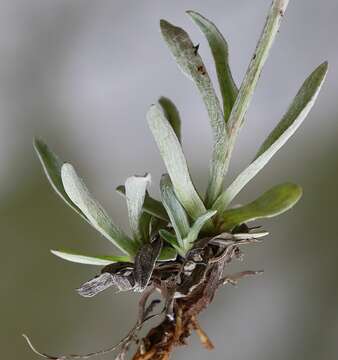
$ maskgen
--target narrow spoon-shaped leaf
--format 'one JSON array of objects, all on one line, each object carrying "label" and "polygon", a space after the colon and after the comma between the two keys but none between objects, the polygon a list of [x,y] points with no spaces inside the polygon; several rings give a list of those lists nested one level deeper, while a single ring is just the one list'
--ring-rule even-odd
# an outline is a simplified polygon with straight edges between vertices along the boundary
[{"label": "narrow spoon-shaped leaf", "polygon": [[35,137],[33,145],[36,152],[41,163],[47,178],[55,191],[65,202],[69,206],[75,211],[84,219],[88,222],[88,220],[80,209],[74,204],[72,202],[66,193],[63,186],[61,176],[61,168],[64,162],[51,150],[43,140],[36,138]]},{"label": "narrow spoon-shaped leaf", "polygon": [[228,44],[214,23],[213,23],[195,11],[187,11],[187,13],[199,27],[204,34],[209,44],[212,53],[216,68],[217,75],[223,101],[223,111],[225,120],[227,120],[229,116],[238,93],[238,90],[232,76],[228,60]]},{"label": "narrow spoon-shaped leaf", "polygon": [[269,52],[277,34],[280,26],[281,20],[288,4],[289,0],[273,0],[267,19],[253,56],[246,73],[243,81],[240,87],[238,95],[228,120],[229,138],[229,150],[227,154],[227,166],[228,166],[236,138],[243,123],[244,118],[252,98],[256,86]]},{"label": "narrow spoon-shaped leaf", "polygon": [[221,231],[228,231],[232,229],[237,225],[247,222],[262,218],[267,218],[276,216],[286,211],[296,204],[302,195],[302,190],[300,186],[290,183],[283,183],[285,184],[278,185],[270,189],[254,201],[244,206],[227,210],[223,213],[222,217],[223,221]]},{"label": "narrow spoon-shaped leaf", "polygon": [[[165,209],[161,202],[149,196],[149,195],[146,191],[146,193],[143,206],[143,210],[153,216],[157,218],[165,221],[169,221],[169,219]],[[120,195],[125,196],[125,185],[121,185],[116,188],[116,190]]]},{"label": "narrow spoon-shaped leaf", "polygon": [[130,226],[135,240],[139,242],[145,241],[147,239],[142,239],[142,233],[140,227],[140,221],[142,213],[142,209],[145,197],[147,185],[151,182],[151,178],[149,174],[143,177],[141,176],[133,176],[128,178],[125,183],[126,197],[128,212]]},{"label": "narrow spoon-shaped leaf", "polygon": [[138,246],[120,229],[114,224],[100,204],[92,197],[82,179],[77,174],[75,170],[71,164],[66,163],[62,166],[61,173],[63,185],[66,192],[69,197],[76,206],[78,206],[88,219],[94,228],[100,232],[103,236],[109,240],[122,251],[130,255],[135,255]]},{"label": "narrow spoon-shaped leaf", "polygon": [[187,236],[184,240],[184,249],[187,251],[191,249],[194,243],[197,239],[200,232],[206,222],[214,216],[214,215],[218,212],[214,210],[214,211],[211,210],[209,211],[199,217],[194,223],[189,231],[188,235]]},{"label": "narrow spoon-shaped leaf", "polygon": [[175,231],[178,240],[181,247],[184,247],[183,243],[183,239],[189,234],[190,227],[187,215],[184,209],[181,204],[178,200],[176,196],[169,176],[166,174],[162,176],[160,184],[161,192],[161,196],[162,202],[169,216],[172,225]]},{"label": "narrow spoon-shaped leaf", "polygon": [[186,31],[181,28],[175,26],[164,20],[161,20],[160,25],[163,37],[178,65],[182,72],[190,78],[195,84],[200,92],[208,113],[213,133],[214,143],[209,182],[207,192],[206,200],[207,206],[211,206],[214,201],[222,190],[225,172],[225,162],[228,137],[227,130],[222,109],[204,64],[197,50]]},{"label": "narrow spoon-shaped leaf", "polygon": [[251,179],[266,165],[273,156],[288,140],[295,132],[305,119],[312,107],[319,93],[326,76],[328,67],[327,61],[315,69],[309,77],[305,81],[285,114],[281,120],[264,142],[260,148],[253,161],[245,170],[241,172],[225,192],[222,193],[216,201],[213,207],[222,213],[234,198]]},{"label": "narrow spoon-shaped leaf", "polygon": [[153,104],[147,114],[148,123],[158,147],[169,174],[177,197],[190,216],[195,219],[206,211],[203,203],[194,187],[189,174],[187,163],[180,144],[174,131],[168,121],[164,116],[159,106]]},{"label": "narrow spoon-shaped leaf", "polygon": [[163,110],[165,116],[169,122],[173,129],[179,141],[181,142],[181,121],[179,113],[175,105],[170,99],[165,97],[161,97],[158,101]]},{"label": "narrow spoon-shaped leaf", "polygon": [[103,266],[118,262],[129,262],[131,261],[130,257],[126,256],[104,255],[95,256],[89,255],[84,254],[77,251],[62,249],[58,250],[51,250],[51,253],[63,259],[71,262],[84,264],[93,265]]}]

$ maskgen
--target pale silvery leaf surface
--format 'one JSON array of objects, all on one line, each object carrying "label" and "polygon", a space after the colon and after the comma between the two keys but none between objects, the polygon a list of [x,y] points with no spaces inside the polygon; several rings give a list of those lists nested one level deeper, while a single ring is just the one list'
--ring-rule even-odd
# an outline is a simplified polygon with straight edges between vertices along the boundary
[{"label": "pale silvery leaf surface", "polygon": [[114,224],[100,204],[93,198],[83,181],[77,174],[75,170],[71,164],[66,163],[62,166],[61,175],[64,188],[67,194],[74,204],[79,207],[88,219],[94,228],[98,230],[103,236],[109,240],[122,251],[130,255],[134,255],[136,252],[136,243],[131,240],[123,231]]},{"label": "pale silvery leaf surface", "polygon": [[174,191],[171,180],[167,174],[162,176],[160,184],[161,192],[161,199],[164,206],[169,216],[171,224],[174,229],[179,243],[182,248],[183,246],[183,239],[188,235],[190,228],[189,221],[186,212],[177,198]]},{"label": "pale silvery leaf surface", "polygon": [[227,168],[228,166],[233,149],[235,140],[242,125],[246,113],[250,103],[259,78],[273,43],[280,27],[281,20],[284,15],[289,0],[273,0],[266,22],[252,58],[242,83],[237,97],[228,120],[229,142],[229,150],[227,154]]},{"label": "pale silvery leaf surface", "polygon": [[43,140],[36,138],[34,141],[34,148],[36,152],[41,163],[45,173],[50,183],[55,191],[65,202],[69,206],[75,211],[84,219],[88,222],[88,220],[80,209],[72,203],[65,191],[63,185],[61,177],[61,168],[64,162],[53,152]]},{"label": "pale silvery leaf surface", "polygon": [[302,195],[302,190],[300,186],[290,183],[285,183],[276,186],[267,191],[254,201],[246,205],[227,210],[222,215],[223,222],[222,225],[222,231],[227,231],[232,229],[237,225],[258,219],[274,217],[286,211],[296,204]]},{"label": "pale silvery leaf surface", "polygon": [[133,176],[128,178],[125,183],[126,197],[128,212],[130,226],[135,240],[138,242],[142,242],[142,234],[140,228],[140,221],[142,213],[142,209],[145,197],[147,185],[151,182],[151,178],[149,174],[143,177],[141,176]]},{"label": "pale silvery leaf surface", "polygon": [[175,105],[170,99],[165,97],[161,97],[158,102],[162,108],[165,116],[169,122],[173,129],[179,141],[181,142],[181,121],[179,113]]},{"label": "pale silvery leaf surface", "polygon": [[198,26],[205,36],[209,44],[213,57],[215,63],[218,81],[223,101],[223,111],[225,120],[227,120],[237,96],[238,90],[232,76],[229,64],[228,45],[226,41],[214,23],[213,23],[200,14],[194,11],[187,11],[187,13]]},{"label": "pale silvery leaf surface", "polygon": [[108,265],[112,263],[121,262],[129,262],[131,261],[130,257],[126,256],[104,255],[89,255],[83,254],[77,251],[62,249],[58,250],[51,250],[51,253],[58,257],[71,262],[90,265]]},{"label": "pale silvery leaf surface", "polygon": [[228,138],[227,129],[221,106],[214,89],[211,81],[204,64],[196,48],[186,32],[181,28],[174,26],[165,20],[161,20],[160,25],[163,37],[182,72],[188,76],[196,85],[200,92],[208,113],[213,133],[214,142],[210,174],[206,198],[206,204],[211,206],[221,191],[223,186],[225,171],[225,163]]},{"label": "pale silvery leaf surface", "polygon": [[245,170],[241,172],[229,187],[219,197],[212,207],[221,213],[225,210],[233,199],[252,178],[266,165],[273,156],[288,140],[295,132],[305,119],[315,102],[325,79],[329,65],[325,62],[315,69],[309,77],[305,81],[285,114],[281,120],[264,142],[260,148],[253,161]]},{"label": "pale silvery leaf surface", "polygon": [[196,220],[191,227],[187,236],[184,240],[184,248],[186,251],[189,250],[197,239],[201,230],[206,222],[214,216],[217,212],[216,210],[212,210],[208,211],[197,219]]},{"label": "pale silvery leaf surface", "polygon": [[[149,196],[148,192],[146,192],[146,193],[143,205],[143,210],[153,216],[157,218],[165,221],[169,221],[169,219],[165,209],[161,202]],[[116,188],[117,192],[121,195],[125,196],[125,185],[121,185]]]},{"label": "pale silvery leaf surface", "polygon": [[163,160],[165,164],[173,185],[176,196],[190,216],[195,219],[206,211],[205,207],[194,186],[191,180],[186,160],[183,153],[180,143],[174,131],[158,105],[152,105],[147,114],[148,123],[161,154]]}]

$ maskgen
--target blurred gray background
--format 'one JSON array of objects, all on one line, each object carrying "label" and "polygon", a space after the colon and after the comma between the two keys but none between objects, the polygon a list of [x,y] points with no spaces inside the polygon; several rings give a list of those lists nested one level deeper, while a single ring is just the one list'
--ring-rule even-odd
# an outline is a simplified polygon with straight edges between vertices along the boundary
[{"label": "blurred gray background", "polygon": [[[73,290],[99,270],[95,267],[67,263],[52,256],[48,249],[65,247],[98,253],[111,252],[113,248],[90,228],[55,195],[44,176],[32,147],[32,136],[41,136],[64,159],[74,163],[92,191],[121,226],[127,228],[125,203],[113,190],[128,176],[147,171],[153,175],[152,193],[158,195],[158,181],[164,167],[145,121],[146,108],[161,95],[169,96],[178,106],[182,114],[184,148],[196,184],[202,192],[206,187],[211,138],[206,112],[192,83],[180,73],[160,37],[158,22],[162,17],[187,29],[196,43],[200,43],[200,51],[214,79],[215,75],[208,47],[203,37],[183,12],[188,9],[198,10],[217,24],[229,42],[231,63],[235,80],[240,83],[263,25],[270,0],[186,0],[182,1],[2,0],[0,4],[0,197],[1,260],[0,265],[0,331],[1,359],[35,359],[20,336],[25,331],[42,350],[54,354],[92,351],[115,343],[129,330],[136,317],[137,295],[118,294],[108,291],[93,299],[82,299]],[[293,210],[282,216],[262,223],[271,234],[264,244],[247,250],[245,262],[236,267],[243,269],[266,269],[262,277],[242,281],[237,288],[223,288],[200,320],[216,346],[212,353],[202,349],[194,336],[191,346],[177,350],[173,359],[202,359],[261,360],[336,359],[338,351],[338,248],[336,230],[338,211],[337,207],[338,55],[338,4],[337,0],[291,0],[279,35],[264,70],[233,158],[229,181],[251,160],[259,145],[280,118],[306,76],[322,61],[329,60],[330,69],[326,84],[311,114],[295,136],[245,190],[237,200],[244,203],[276,183],[287,181],[299,182],[304,188],[304,197]]]}]

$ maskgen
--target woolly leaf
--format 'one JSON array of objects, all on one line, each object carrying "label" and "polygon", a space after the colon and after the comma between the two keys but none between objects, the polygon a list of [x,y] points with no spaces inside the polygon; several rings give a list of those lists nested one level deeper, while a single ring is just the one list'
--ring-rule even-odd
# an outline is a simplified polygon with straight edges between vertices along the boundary
[{"label": "woolly leaf", "polygon": [[203,203],[194,187],[190,177],[187,164],[182,149],[173,129],[163,114],[159,106],[153,104],[147,114],[148,123],[156,142],[171,179],[174,189],[176,195],[179,200],[190,216],[195,219],[206,211]]},{"label": "woolly leaf", "polygon": [[261,146],[252,163],[243,171],[238,176],[222,195],[218,198],[213,207],[221,212],[223,212],[233,199],[252,178],[266,165],[273,156],[288,140],[295,132],[302,123],[311,109],[319,93],[326,76],[328,67],[327,61],[315,69],[311,75],[306,79],[290,106],[286,113],[278,124]]},{"label": "woolly leaf", "polygon": [[213,131],[214,142],[209,181],[207,192],[206,201],[207,206],[211,206],[218,196],[222,189],[226,167],[225,163],[228,137],[227,130],[222,110],[211,81],[204,64],[196,48],[186,32],[181,28],[174,26],[165,20],[161,20],[160,25],[162,34],[164,39],[182,72],[190,78],[195,84],[200,92],[208,113],[210,119],[210,123]]},{"label": "woolly leaf", "polygon": [[149,174],[143,177],[141,176],[133,176],[128,178],[125,183],[126,197],[130,226],[135,240],[139,242],[146,239],[142,239],[142,235],[140,227],[140,221],[142,213],[142,209],[146,192],[147,185],[151,182],[151,178]]},{"label": "woolly leaf", "polygon": [[259,78],[267,58],[272,45],[278,32],[282,18],[286,9],[289,0],[273,0],[264,28],[242,83],[237,97],[228,120],[229,138],[229,150],[227,154],[227,164],[228,166],[233,149],[235,140],[243,123],[244,118],[250,103]]},{"label": "woolly leaf", "polygon": [[134,255],[136,252],[136,244],[120,229],[114,224],[100,204],[94,199],[88,190],[82,179],[78,177],[77,173],[71,164],[66,163],[62,166],[61,175],[64,188],[67,194],[74,204],[81,209],[92,225],[97,230],[106,238],[109,240],[122,251],[130,255]]},{"label": "woolly leaf", "polygon": [[296,204],[302,195],[302,190],[300,186],[290,183],[286,183],[275,186],[266,192],[254,201],[244,206],[227,210],[222,215],[223,222],[222,225],[222,231],[227,231],[232,229],[237,225],[258,219],[274,217],[288,210]]},{"label": "woolly leaf", "polygon": [[238,90],[232,76],[228,60],[228,44],[214,23],[213,23],[195,11],[187,11],[187,13],[198,26],[205,36],[209,44],[212,53],[216,68],[217,75],[223,101],[224,118],[227,120],[237,96]]},{"label": "woolly leaf", "polygon": [[[146,193],[143,205],[143,210],[149,214],[157,218],[165,221],[169,221],[169,219],[165,209],[161,202],[149,196],[149,195],[146,191]],[[121,185],[116,188],[116,190],[120,195],[125,196],[125,185]]]}]

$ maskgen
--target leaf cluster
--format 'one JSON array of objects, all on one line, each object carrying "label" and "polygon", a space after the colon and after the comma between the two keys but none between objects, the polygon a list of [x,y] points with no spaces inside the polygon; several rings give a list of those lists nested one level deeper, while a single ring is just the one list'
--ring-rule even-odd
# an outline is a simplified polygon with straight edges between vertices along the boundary
[{"label": "leaf cluster", "polygon": [[72,250],[51,250],[54,254],[66,260],[84,264],[107,265],[116,262],[134,262],[146,244],[152,243],[155,237],[161,236],[164,243],[155,260],[160,261],[174,260],[178,255],[184,258],[199,237],[213,236],[223,232],[231,232],[240,225],[258,219],[276,216],[290,209],[302,195],[302,187],[291,183],[283,183],[273,187],[250,203],[239,207],[231,207],[232,202],[249,181],[253,179],[295,132],[304,120],[314,104],[326,76],[328,65],[325,61],[315,69],[304,82],[295,96],[288,109],[263,143],[248,166],[224,189],[224,183],[237,137],[245,121],[247,111],[263,67],[276,36],[288,1],[273,0],[262,34],[241,85],[236,85],[230,70],[228,44],[216,26],[200,14],[193,11],[186,12],[206,37],[215,64],[221,99],[219,99],[198,50],[185,30],[164,20],[160,22],[162,36],[179,68],[194,83],[200,94],[207,111],[213,136],[213,148],[207,189],[204,196],[200,195],[192,180],[182,147],[180,114],[173,102],[165,97],[160,98],[157,104],[152,105],[147,114],[148,124],[167,170],[160,182],[161,200],[154,199],[149,193],[150,175],[129,177],[116,191],[126,198],[130,230],[129,235],[114,223],[103,208],[91,193],[73,166],[63,162],[40,138],[34,141],[35,148],[50,183],[60,197],[89,224],[124,254],[100,256],[88,255]]}]

